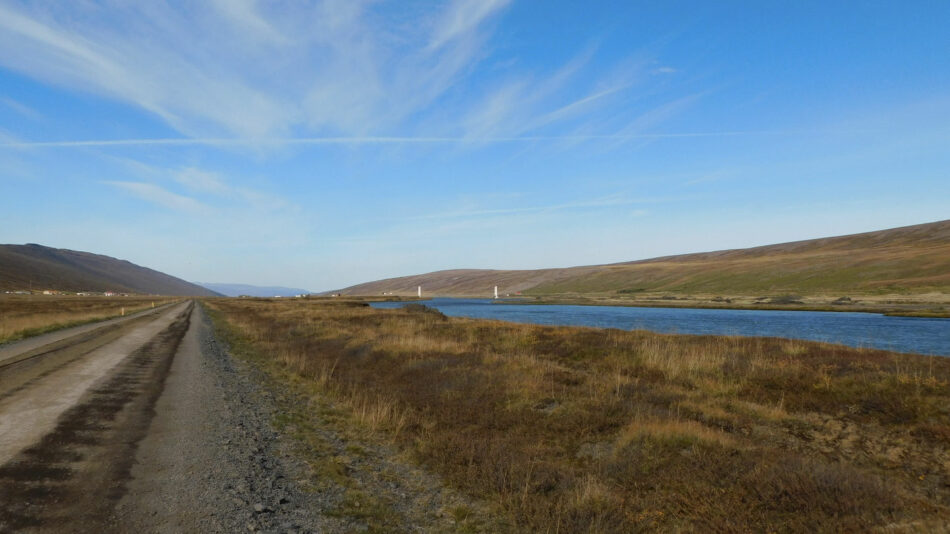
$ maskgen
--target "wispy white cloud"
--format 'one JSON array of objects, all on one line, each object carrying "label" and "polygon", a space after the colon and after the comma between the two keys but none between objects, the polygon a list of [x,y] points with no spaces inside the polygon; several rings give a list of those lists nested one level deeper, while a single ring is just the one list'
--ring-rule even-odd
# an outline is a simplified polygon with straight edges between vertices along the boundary
[{"label": "wispy white cloud", "polygon": [[193,167],[187,167],[173,173],[174,180],[180,184],[193,191],[224,195],[229,193],[231,189],[217,173],[204,170]]},{"label": "wispy white cloud", "polygon": [[[450,0],[441,4],[401,4],[398,10],[372,0],[319,0],[311,3],[222,0],[178,6],[163,3],[71,2],[51,7],[24,1],[0,0],[0,65],[50,83],[123,101],[159,116],[188,139],[147,139],[54,141],[40,146],[251,145],[373,144],[525,141],[525,134],[555,135],[581,131],[576,122],[621,106],[635,81],[654,62],[624,60],[590,69],[598,47],[590,46],[542,75],[521,63],[509,63],[518,69],[477,69],[491,53],[493,21],[500,20],[511,0]],[[617,134],[616,130],[587,128],[584,133]]]},{"label": "wispy white cloud", "polygon": [[42,117],[40,113],[31,107],[8,97],[0,97],[0,103],[23,116],[30,119],[38,119]]},{"label": "wispy white cloud", "polygon": [[127,169],[130,179],[100,182],[105,185],[170,212],[173,216],[166,220],[168,225],[179,228],[198,228],[204,241],[233,250],[279,246],[291,246],[306,242],[310,216],[291,200],[257,187],[250,187],[225,175],[197,167],[173,168],[158,167],[132,159],[106,157]]},{"label": "wispy white cloud", "polygon": [[[696,93],[677,98],[639,113],[616,132],[616,137],[606,148],[613,148],[633,140],[638,140],[648,142],[662,137],[652,137],[648,132],[673,117],[685,111],[707,94],[703,93]],[[717,137],[744,135],[749,134],[732,131],[718,132]],[[684,137],[712,137],[708,136],[681,134],[670,134],[671,136]],[[775,135],[776,132],[757,132],[757,135]]]},{"label": "wispy white cloud", "polygon": [[[173,138],[51,141],[24,141],[11,137],[5,140],[0,137],[0,148],[17,149],[107,147],[136,146],[251,146],[342,145],[438,144],[493,143],[522,143],[552,141],[616,141],[678,139],[713,137],[812,135],[818,133],[831,133],[826,131],[819,132],[810,130],[761,130],[757,131],[732,131],[641,133],[632,132],[609,134],[478,136],[425,136],[421,137],[391,136],[317,137],[281,138]],[[650,122],[651,117],[647,114],[641,121],[632,123],[628,129],[633,131],[638,125],[644,129]]]},{"label": "wispy white cloud", "polygon": [[259,12],[257,0],[211,0],[212,5],[231,22],[245,33],[250,32],[251,36],[267,42],[282,44],[288,44],[288,39],[270,22]]},{"label": "wispy white cloud", "polygon": [[[278,195],[238,183],[218,172],[192,166],[180,168],[159,168],[134,159],[112,157],[108,157],[144,181],[140,182],[104,182],[110,185],[116,186],[161,206],[175,209],[192,208],[200,204],[205,214],[213,212],[220,214],[230,210],[245,211],[249,210],[255,213],[270,213],[278,211],[293,212],[299,211],[298,206],[288,199]],[[182,199],[192,199],[192,203]],[[145,184],[132,186],[128,184]]]},{"label": "wispy white cloud", "polygon": [[[288,112],[262,92],[242,82],[236,75],[224,73],[199,57],[197,52],[188,55],[183,48],[202,34],[184,35],[176,28],[187,28],[182,22],[188,18],[173,11],[158,12],[154,4],[147,13],[124,7],[110,6],[103,8],[82,3],[72,3],[54,11],[37,6],[14,8],[0,4],[0,63],[46,81],[97,93],[130,102],[158,115],[183,132],[192,133],[206,130],[205,125],[223,126],[226,131],[246,136],[262,135],[280,129]],[[106,26],[94,21],[107,13],[122,18],[123,23]],[[102,13],[88,12],[101,9]]]},{"label": "wispy white cloud", "polygon": [[625,84],[618,84],[608,88],[591,88],[579,98],[573,100],[563,94],[565,88],[572,84],[594,56],[596,48],[591,46],[587,48],[548,75],[534,76],[523,74],[507,80],[488,93],[466,113],[461,125],[465,136],[476,139],[504,136],[517,136],[571,116],[573,110],[581,110],[584,106],[623,89]]},{"label": "wispy white cloud", "polygon": [[442,15],[430,40],[428,48],[434,50],[469,34],[485,20],[508,4],[511,0],[461,0],[453,3]]},{"label": "wispy white cloud", "polygon": [[617,86],[594,92],[586,95],[561,107],[540,116],[534,122],[534,126],[540,126],[582,113],[592,105],[612,95],[620,92],[627,88],[625,86]]},{"label": "wispy white cloud", "polygon": [[481,59],[482,25],[507,5],[507,0],[452,0],[434,11],[423,24],[400,26],[367,10],[369,2],[326,0],[310,3],[260,3],[250,0],[219,0],[183,6],[154,3],[64,3],[54,7],[11,1],[0,3],[0,64],[45,81],[126,101],[158,115],[185,135],[256,138],[285,134],[298,127],[361,135],[392,126],[430,104],[458,81],[458,75]]},{"label": "wispy white cloud", "polygon": [[103,183],[125,191],[136,197],[157,205],[177,211],[187,212],[195,214],[206,212],[209,208],[196,199],[169,191],[155,184],[144,182],[114,181],[104,181]]}]

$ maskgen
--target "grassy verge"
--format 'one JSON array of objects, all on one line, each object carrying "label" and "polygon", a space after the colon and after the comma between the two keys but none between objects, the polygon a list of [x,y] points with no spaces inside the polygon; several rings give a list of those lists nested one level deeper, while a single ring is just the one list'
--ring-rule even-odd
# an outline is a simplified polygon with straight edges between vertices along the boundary
[{"label": "grassy verge", "polygon": [[165,304],[174,300],[169,298],[105,297],[52,297],[44,296],[26,297],[16,296],[0,298],[0,344],[11,342],[63,329],[106,320],[121,316],[124,310],[126,315]]},{"label": "grassy verge", "polygon": [[269,383],[269,390],[276,392],[280,411],[273,422],[277,430],[289,437],[295,455],[306,463],[311,475],[305,482],[305,488],[323,495],[330,504],[323,513],[340,521],[344,530],[375,532],[399,532],[421,529],[428,532],[500,532],[508,530],[504,524],[494,519],[485,507],[443,487],[437,479],[419,471],[392,449],[393,439],[379,427],[377,418],[367,413],[367,406],[348,402],[336,402],[328,382],[303,377],[271,357],[247,331],[235,326],[220,309],[213,305],[205,307],[215,326],[215,335],[228,344],[230,354],[262,371]]},{"label": "grassy verge", "polygon": [[376,310],[351,301],[216,300],[208,302],[258,353],[264,364],[279,370],[278,379],[320,392],[347,409],[357,426],[385,434],[409,456],[467,494],[496,504],[519,529],[542,532],[572,531],[605,532],[650,530],[759,531],[865,531],[877,528],[933,530],[950,521],[950,359],[914,356],[781,339],[662,335],[643,332],[524,325],[443,317],[416,305],[416,309]]}]

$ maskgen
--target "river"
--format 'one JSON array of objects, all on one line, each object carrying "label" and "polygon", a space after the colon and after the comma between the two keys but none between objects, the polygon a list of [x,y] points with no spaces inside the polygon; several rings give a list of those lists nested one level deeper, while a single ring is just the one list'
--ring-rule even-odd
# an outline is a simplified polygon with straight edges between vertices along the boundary
[{"label": "river", "polygon": [[[435,298],[421,302],[450,316],[491,319],[534,324],[584,326],[630,330],[641,329],[666,333],[780,337],[837,343],[855,347],[866,347],[911,353],[950,356],[950,319],[894,317],[871,313],[675,308],[655,308],[604,306],[511,304],[487,299]],[[395,308],[407,304],[403,302],[380,302],[371,304],[377,308]]]}]

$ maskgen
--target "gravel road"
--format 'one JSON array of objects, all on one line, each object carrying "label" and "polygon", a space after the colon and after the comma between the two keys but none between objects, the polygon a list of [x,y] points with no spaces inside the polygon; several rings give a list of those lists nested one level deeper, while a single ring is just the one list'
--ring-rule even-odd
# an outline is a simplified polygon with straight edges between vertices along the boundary
[{"label": "gravel road", "polygon": [[233,361],[214,338],[208,319],[198,307],[172,366],[148,433],[139,445],[126,494],[118,504],[114,519],[115,530],[129,532],[227,532],[250,531],[283,532],[322,532],[328,530],[326,520],[316,511],[322,508],[316,497],[300,490],[294,480],[301,474],[301,467],[280,451],[277,435],[270,426],[273,408],[269,394],[246,373],[237,370]]},{"label": "gravel road", "polygon": [[10,356],[27,362],[0,369],[0,420],[0,532],[320,532],[336,530],[320,512],[319,496],[302,491],[297,481],[303,478],[303,468],[283,452],[270,423],[274,407],[269,395],[247,372],[241,372],[214,339],[208,321],[200,307],[188,302],[128,322],[121,331],[109,325],[93,337],[85,327],[73,339],[61,332],[50,346],[28,345],[35,357]]}]

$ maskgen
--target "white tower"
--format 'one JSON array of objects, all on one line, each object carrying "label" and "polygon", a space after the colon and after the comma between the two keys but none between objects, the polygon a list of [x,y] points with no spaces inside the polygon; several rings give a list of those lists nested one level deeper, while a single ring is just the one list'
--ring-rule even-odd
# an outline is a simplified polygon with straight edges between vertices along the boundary
[{"label": "white tower", "polygon": [[417,294],[420,299],[422,295],[421,288],[421,284],[417,289]]},{"label": "white tower", "polygon": [[498,286],[494,286],[494,298],[497,299],[498,299]]}]

